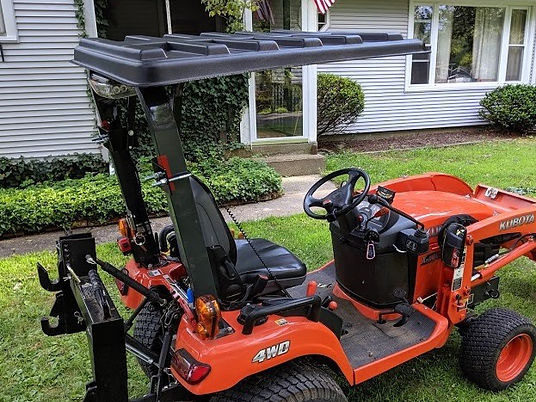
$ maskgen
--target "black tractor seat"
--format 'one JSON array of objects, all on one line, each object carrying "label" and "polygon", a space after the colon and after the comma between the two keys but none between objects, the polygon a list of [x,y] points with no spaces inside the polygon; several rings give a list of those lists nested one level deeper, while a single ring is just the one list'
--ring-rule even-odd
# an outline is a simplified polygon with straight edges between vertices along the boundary
[{"label": "black tractor seat", "polygon": [[[263,293],[269,293],[279,290],[278,285],[271,276],[272,275],[276,278],[278,283],[285,288],[296,286],[302,284],[305,279],[306,273],[306,268],[305,264],[286,248],[264,239],[257,238],[250,240],[251,246],[246,240],[242,239],[235,240],[236,248],[237,252],[236,269],[244,282],[248,283],[252,283],[257,279],[258,275],[264,275],[269,278],[269,282]],[[257,256],[252,247],[253,246],[261,258]],[[270,272],[264,267],[263,262],[267,266]]]},{"label": "black tractor seat", "polygon": [[[267,240],[258,238],[250,239],[251,245],[244,239],[235,239],[223,217],[213,196],[207,186],[196,177],[191,175],[191,183],[194,197],[203,233],[206,248],[221,247],[230,262],[245,284],[253,284],[260,274],[268,277],[268,282],[261,294],[266,294],[279,291],[281,286],[287,288],[302,284],[306,275],[306,266],[293,254],[285,248]],[[268,271],[264,265],[268,266]]]}]

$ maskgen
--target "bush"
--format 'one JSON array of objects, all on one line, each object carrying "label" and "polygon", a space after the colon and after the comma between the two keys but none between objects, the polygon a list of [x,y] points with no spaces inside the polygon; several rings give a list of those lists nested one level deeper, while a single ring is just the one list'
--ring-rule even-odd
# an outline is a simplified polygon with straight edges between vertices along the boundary
[{"label": "bush", "polygon": [[[93,175],[76,180],[70,179],[36,185],[25,189],[0,189],[0,237],[7,234],[28,233],[35,233],[46,229],[71,227],[75,224],[103,224],[124,215],[125,208],[116,177],[103,174]],[[274,197],[280,194],[282,190],[280,176],[271,168],[261,162],[236,158],[225,161],[218,161],[208,159],[203,163],[190,165],[192,172],[200,176],[211,189],[220,203],[229,203],[252,202]],[[167,203],[165,193],[150,182],[143,182],[142,188],[148,212],[152,215],[167,213]],[[142,177],[149,172],[141,172]]]},{"label": "bush", "polygon": [[89,173],[106,173],[108,170],[108,164],[104,161],[100,155],[88,154],[75,154],[65,157],[40,160],[10,159],[11,158],[0,157],[0,188],[21,187],[51,181],[57,181],[67,179],[78,179],[83,177]]},{"label": "bush", "polygon": [[317,127],[319,136],[328,133],[332,134],[343,131],[344,126],[352,122],[363,112],[365,104],[365,97],[360,85],[350,79],[330,74],[318,74],[317,111],[318,118]]},{"label": "bush", "polygon": [[504,130],[519,132],[524,133],[533,129],[536,125],[536,87],[529,85],[523,85],[507,85],[499,88],[489,93],[482,99],[481,104],[483,108],[480,113],[483,118],[489,121],[494,125]]}]

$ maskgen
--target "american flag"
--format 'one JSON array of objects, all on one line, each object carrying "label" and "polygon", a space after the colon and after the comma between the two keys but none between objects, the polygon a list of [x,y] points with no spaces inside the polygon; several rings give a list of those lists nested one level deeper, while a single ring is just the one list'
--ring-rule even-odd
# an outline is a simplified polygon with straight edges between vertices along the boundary
[{"label": "american flag", "polygon": [[314,0],[315,3],[319,13],[323,14],[327,14],[326,13],[330,7],[334,4],[336,0]]},{"label": "american flag", "polygon": [[[273,15],[269,0],[257,0],[257,15],[260,20],[269,22],[273,24],[274,22]],[[336,0],[314,0],[316,6],[319,13],[326,14],[329,8],[334,4]]]}]

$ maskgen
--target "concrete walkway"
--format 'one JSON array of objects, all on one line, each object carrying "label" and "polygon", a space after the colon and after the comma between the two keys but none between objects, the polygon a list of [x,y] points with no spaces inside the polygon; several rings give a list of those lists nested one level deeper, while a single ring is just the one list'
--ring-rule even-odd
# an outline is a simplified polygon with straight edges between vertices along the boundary
[{"label": "concrete walkway", "polygon": [[[288,216],[303,212],[302,205],[304,194],[321,177],[316,175],[283,178],[284,195],[277,199],[258,203],[232,207],[231,210],[240,221],[256,220],[272,216]],[[50,232],[0,241],[0,258],[18,254],[47,250],[53,250],[57,239],[64,232]],[[98,243],[115,241],[118,235],[117,230],[117,224],[98,227],[74,229],[73,233],[91,231]],[[153,230],[158,231],[171,222],[168,217],[152,219]],[[317,192],[319,196],[326,195],[336,187],[329,183]],[[222,213],[226,220],[230,221],[228,214],[223,209]]]}]

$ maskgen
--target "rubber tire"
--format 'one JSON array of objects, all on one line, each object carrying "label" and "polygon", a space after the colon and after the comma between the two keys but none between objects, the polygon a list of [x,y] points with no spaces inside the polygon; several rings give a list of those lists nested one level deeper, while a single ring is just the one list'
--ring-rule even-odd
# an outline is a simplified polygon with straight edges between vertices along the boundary
[{"label": "rubber tire", "polygon": [[[161,339],[162,335],[162,327],[160,322],[161,320],[162,314],[161,310],[149,302],[141,311],[136,318],[133,333],[133,337],[147,347],[159,355],[162,345]],[[138,358],[139,364],[146,375],[150,378],[155,375],[157,370],[155,366],[146,363]]]},{"label": "rubber tire", "polygon": [[[461,331],[462,339],[460,354],[460,363],[462,370],[467,377],[482,388],[493,391],[501,391],[520,381],[529,369],[534,359],[536,352],[536,327],[527,319],[512,310],[496,308],[489,310],[474,320]],[[501,351],[512,338],[522,333],[527,334],[532,338],[533,344],[532,355],[524,369],[515,378],[508,382],[499,381],[496,374],[496,365]]]},{"label": "rubber tire", "polygon": [[263,401],[278,402],[290,401],[297,402],[311,402],[318,401],[347,402],[347,398],[335,380],[326,372],[330,369],[316,365],[309,361],[293,361],[247,378],[234,387],[213,396],[209,402],[235,401],[240,402],[259,402]]}]

